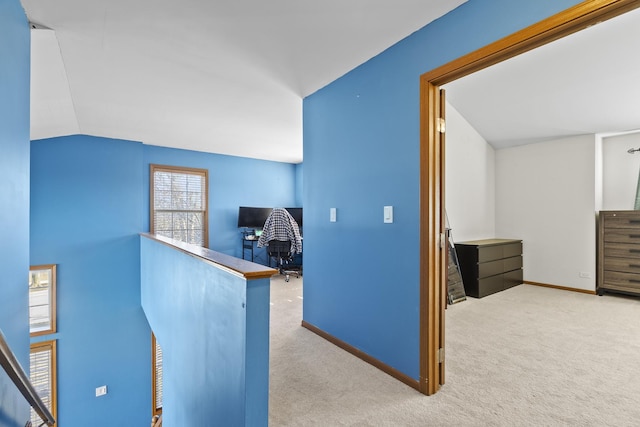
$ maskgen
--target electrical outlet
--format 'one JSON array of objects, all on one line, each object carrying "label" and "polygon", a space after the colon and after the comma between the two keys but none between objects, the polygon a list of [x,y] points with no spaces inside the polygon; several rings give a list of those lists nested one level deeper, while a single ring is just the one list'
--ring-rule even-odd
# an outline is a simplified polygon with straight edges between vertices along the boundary
[{"label": "electrical outlet", "polygon": [[103,386],[97,387],[95,390],[96,397],[102,396],[107,394],[107,386],[105,385]]},{"label": "electrical outlet", "polygon": [[580,279],[581,278],[591,279],[592,278],[590,273],[588,272],[580,272],[579,275]]}]

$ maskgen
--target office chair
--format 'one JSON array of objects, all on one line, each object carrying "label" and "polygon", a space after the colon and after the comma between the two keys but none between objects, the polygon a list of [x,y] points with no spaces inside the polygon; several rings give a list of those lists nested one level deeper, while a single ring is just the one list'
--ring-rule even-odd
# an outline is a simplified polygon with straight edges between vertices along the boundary
[{"label": "office chair", "polygon": [[292,263],[294,255],[302,253],[302,240],[297,222],[295,220],[285,208],[274,208],[266,220],[263,229],[263,231],[258,241],[257,247],[268,246],[269,264],[271,264],[271,258],[275,258],[279,272],[285,276],[285,281],[289,282],[289,275],[294,272],[299,279],[300,275],[300,269],[294,269]]},{"label": "office chair", "polygon": [[291,265],[293,259],[293,255],[291,252],[291,241],[272,240],[268,242],[267,252],[270,258],[276,260],[276,266],[280,274],[285,276],[285,281],[289,282],[291,274],[295,274],[298,279],[300,276],[300,272],[299,267]]}]

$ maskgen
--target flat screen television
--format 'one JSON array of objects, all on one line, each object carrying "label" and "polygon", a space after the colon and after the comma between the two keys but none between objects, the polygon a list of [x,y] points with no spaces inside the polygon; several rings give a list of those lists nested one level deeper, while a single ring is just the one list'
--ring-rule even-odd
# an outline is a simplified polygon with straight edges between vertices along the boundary
[{"label": "flat screen television", "polygon": [[238,228],[257,228],[261,229],[272,210],[272,208],[250,207],[239,207],[238,220]]},{"label": "flat screen television", "polygon": [[[244,207],[239,207],[238,220],[238,228],[246,228],[261,229],[272,210],[272,208],[253,207]],[[285,208],[292,216],[296,221],[299,227],[302,227],[302,208],[296,207],[294,208]]]},{"label": "flat screen television", "polygon": [[285,208],[291,215],[295,220],[300,228],[302,227],[303,212],[302,208],[298,207],[294,207],[296,208]]}]

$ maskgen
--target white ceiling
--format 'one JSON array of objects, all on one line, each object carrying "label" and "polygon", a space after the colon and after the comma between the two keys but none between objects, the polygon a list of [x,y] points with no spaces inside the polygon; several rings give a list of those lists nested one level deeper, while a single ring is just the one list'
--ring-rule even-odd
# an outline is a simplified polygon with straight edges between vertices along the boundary
[{"label": "white ceiling", "polygon": [[445,86],[448,102],[496,149],[574,135],[623,132],[640,130],[640,8],[620,16],[453,82]]},{"label": "white ceiling", "polygon": [[179,2],[163,0],[21,0],[31,23],[50,28],[32,30],[32,96],[31,139],[38,139],[79,133],[139,141],[147,144],[297,163],[302,161],[302,99],[467,0],[319,0],[183,0]]}]

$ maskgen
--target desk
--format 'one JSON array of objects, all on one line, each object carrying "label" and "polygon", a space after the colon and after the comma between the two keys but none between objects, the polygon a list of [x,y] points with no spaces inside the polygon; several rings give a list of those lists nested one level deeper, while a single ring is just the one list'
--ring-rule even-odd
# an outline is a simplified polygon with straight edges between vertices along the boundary
[{"label": "desk", "polygon": [[255,263],[255,246],[258,241],[258,237],[254,235],[244,235],[242,239],[242,256],[243,260],[248,258],[245,258],[246,251],[249,250],[251,255],[250,261]]}]

